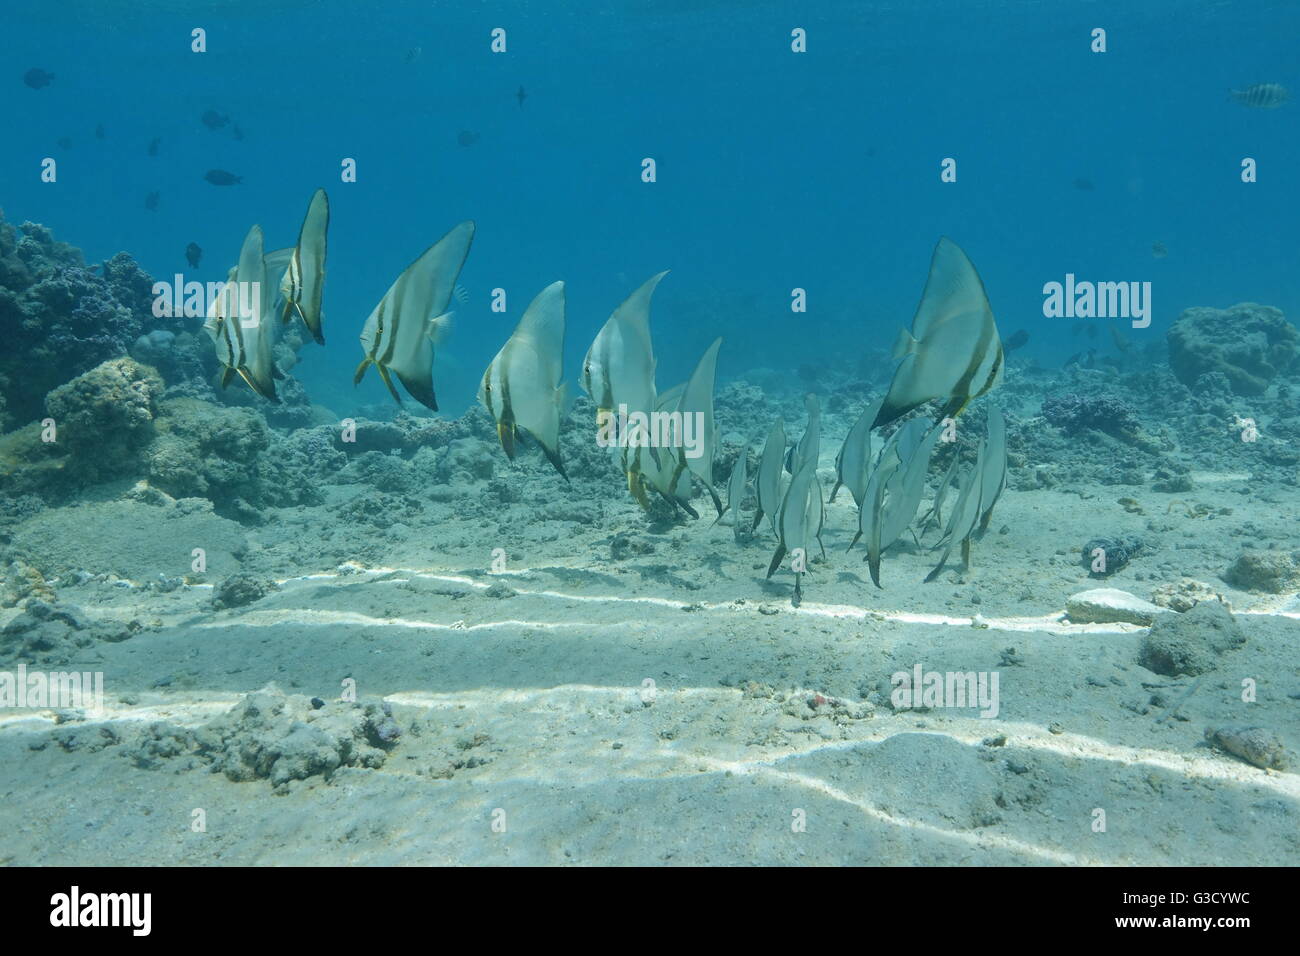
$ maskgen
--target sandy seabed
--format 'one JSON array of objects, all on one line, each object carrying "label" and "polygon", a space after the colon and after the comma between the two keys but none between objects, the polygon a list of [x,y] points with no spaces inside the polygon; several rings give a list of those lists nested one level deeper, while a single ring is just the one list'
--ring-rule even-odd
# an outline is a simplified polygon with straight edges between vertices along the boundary
[{"label": "sandy seabed", "polygon": [[[591,505],[598,521],[513,521],[537,502],[507,507],[499,524],[446,503],[388,528],[337,525],[338,502],[370,492],[365,486],[329,487],[325,505],[284,510],[257,529],[108,488],[94,501],[44,512],[14,534],[81,551],[84,568],[115,567],[114,574],[58,582],[58,599],[94,622],[137,622],[129,639],[88,646],[69,667],[104,672],[108,699],[103,715],[12,709],[0,718],[0,862],[11,864],[806,864],[969,865],[1294,864],[1300,861],[1300,774],[1255,767],[1205,744],[1206,726],[1266,726],[1297,752],[1299,606],[1294,597],[1236,592],[1216,577],[1237,553],[1229,518],[1211,522],[1163,506],[1178,496],[1142,492],[1163,523],[1162,548],[1104,583],[1148,598],[1153,584],[1186,575],[1211,584],[1230,602],[1248,641],[1197,682],[1153,674],[1137,662],[1145,628],[1130,624],[1070,624],[1061,614],[1067,596],[1093,586],[1078,558],[1102,511],[1124,521],[1115,487],[1007,491],[968,572],[958,567],[923,585],[935,557],[907,542],[886,556],[880,591],[870,583],[860,552],[845,553],[857,516],[845,494],[827,508],[826,561],[814,563],[800,608],[791,607],[791,576],[784,570],[765,582],[771,536],[737,546],[730,526],[702,521],[647,532],[645,516],[615,488]],[[403,734],[378,768],[346,767],[273,786],[268,778],[237,782],[180,756],[141,766],[131,742],[145,727],[199,728],[270,682],[286,694],[336,698],[349,677],[363,696],[385,698]],[[212,562],[231,552],[279,580],[279,589],[243,608],[214,610],[212,584],[146,587],[161,560],[195,538],[211,543]],[[999,673],[999,713],[981,718],[978,708],[894,711],[889,702],[891,673],[924,670]],[[1272,488],[1269,507],[1294,541],[1300,494]],[[837,439],[823,443],[821,475],[829,488]],[[1200,501],[1231,483],[1199,474]],[[1240,702],[1243,677],[1258,682],[1258,702]],[[505,570],[491,571],[493,548],[506,549]],[[20,614],[0,610],[0,627]]]}]

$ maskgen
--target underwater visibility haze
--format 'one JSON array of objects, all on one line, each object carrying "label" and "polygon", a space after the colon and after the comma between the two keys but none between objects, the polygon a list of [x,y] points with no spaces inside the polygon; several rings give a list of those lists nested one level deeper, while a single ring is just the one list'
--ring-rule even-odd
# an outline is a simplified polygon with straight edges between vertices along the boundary
[{"label": "underwater visibility haze", "polygon": [[694,2],[92,2],[13,4],[0,47],[0,733],[0,863],[135,865],[1293,865],[1300,861],[1300,191],[1295,2]]}]

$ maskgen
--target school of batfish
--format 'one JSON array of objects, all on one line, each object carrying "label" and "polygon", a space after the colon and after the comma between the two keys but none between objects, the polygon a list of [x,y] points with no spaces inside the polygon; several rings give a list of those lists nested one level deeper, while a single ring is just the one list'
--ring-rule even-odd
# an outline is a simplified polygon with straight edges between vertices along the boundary
[{"label": "school of batfish", "polygon": [[[848,549],[863,540],[872,581],[880,588],[880,556],[912,527],[923,499],[933,451],[968,405],[1002,381],[1003,348],[983,283],[963,250],[944,236],[934,249],[926,285],[909,330],[901,330],[892,355],[898,364],[889,387],[851,427],[835,460],[836,479],[828,501],[845,487],[858,508],[858,528]],[[747,447],[741,449],[721,497],[714,485],[716,441],[712,399],[720,338],[711,343],[687,381],[659,392],[649,323],[651,299],[666,271],[650,278],[615,309],[594,339],[583,361],[580,382],[596,406],[600,442],[615,450],[631,496],[647,510],[652,492],[694,518],[692,478],[700,482],[713,501],[719,521],[730,511],[738,541],[742,534],[741,503],[751,496]],[[274,343],[280,327],[298,317],[316,342],[323,344],[322,307],[329,215],[327,193],[319,188],[312,197],[295,246],[266,253],[260,225],[251,227],[204,324],[220,360],[222,388],[237,375],[258,394],[276,403]],[[459,223],[405,268],[370,313],[359,336],[364,356],[354,376],[357,384],[372,364],[397,403],[402,404],[395,377],[412,398],[437,412],[433,375],[435,351],[450,329],[452,314],[447,311],[474,236],[474,222]],[[535,442],[558,473],[568,479],[559,449],[567,391],[562,379],[566,286],[558,280],[538,293],[482,376],[478,398],[494,419],[501,447],[512,461],[522,436]],[[808,422],[798,442],[790,446],[780,416],[768,430],[752,485],[756,504],[749,532],[757,532],[765,517],[778,542],[766,575],[770,579],[789,555],[797,607],[814,542],[821,551],[826,499],[817,472],[822,432],[817,398],[807,396]],[[931,549],[942,553],[927,582],[939,576],[957,546],[968,566],[972,541],[984,535],[1007,481],[1006,424],[998,407],[988,402],[986,428],[972,463],[954,455],[913,535],[917,543],[932,527],[940,532]],[[687,455],[681,441],[655,439],[649,421],[667,422],[678,436],[687,415],[699,424],[700,454]],[[937,401],[937,415],[910,417],[885,437],[883,430],[915,410]],[[249,288],[261,290],[255,303],[236,290]],[[952,497],[946,522],[941,512]]]}]

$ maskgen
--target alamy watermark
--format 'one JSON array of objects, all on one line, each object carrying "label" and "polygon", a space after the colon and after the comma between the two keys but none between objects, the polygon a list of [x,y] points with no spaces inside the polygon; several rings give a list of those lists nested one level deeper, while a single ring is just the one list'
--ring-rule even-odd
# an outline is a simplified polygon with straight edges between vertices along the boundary
[{"label": "alamy watermark", "polygon": [[102,713],[104,705],[104,672],[28,672],[25,664],[19,663],[16,672],[0,671],[0,708],[45,708],[83,710],[93,713]]},{"label": "alamy watermark", "polygon": [[1152,293],[1150,281],[1104,282],[1077,281],[1074,273],[1067,273],[1064,283],[1053,281],[1045,283],[1042,290],[1044,295],[1043,315],[1048,318],[1099,318],[1132,319],[1132,328],[1147,328],[1151,322]]},{"label": "alamy watermark", "polygon": [[182,274],[174,274],[174,282],[158,281],[153,284],[151,291],[154,297],[152,312],[155,318],[184,317],[206,319],[218,303],[222,303],[221,314],[230,317],[237,317],[242,328],[257,328],[260,322],[262,302],[261,295],[261,282],[221,281],[203,283],[196,281],[185,282]]},{"label": "alamy watermark", "polygon": [[999,672],[951,672],[925,671],[918,662],[911,673],[902,671],[894,673],[891,677],[891,702],[895,710],[904,710],[924,708],[937,709],[959,709],[981,707],[979,716],[983,718],[996,718],[999,711]]},{"label": "alamy watermark", "polygon": [[686,458],[700,458],[704,453],[705,416],[703,412],[685,413],[680,411],[630,412],[625,404],[620,404],[617,416],[610,410],[599,410],[597,418],[597,444],[603,448],[682,448]]}]

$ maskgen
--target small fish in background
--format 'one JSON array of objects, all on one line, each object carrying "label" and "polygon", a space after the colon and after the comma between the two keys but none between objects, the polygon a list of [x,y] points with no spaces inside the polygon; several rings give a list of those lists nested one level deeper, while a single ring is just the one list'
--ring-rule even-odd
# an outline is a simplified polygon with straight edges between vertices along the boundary
[{"label": "small fish in background", "polygon": [[185,253],[185,257],[191,268],[198,268],[202,259],[203,251],[196,243],[190,242],[186,248]]},{"label": "small fish in background", "polygon": [[418,46],[409,48],[405,53],[404,58],[405,63],[410,64],[419,60],[422,54],[422,48]]},{"label": "small fish in background", "polygon": [[236,123],[232,129],[232,138],[238,141],[242,141],[245,137],[241,127]]},{"label": "small fish in background", "polygon": [[147,154],[152,157],[156,157],[158,155],[161,139],[155,136],[150,142],[147,149]]},{"label": "small fish in background", "polygon": [[516,94],[515,95],[520,108],[522,108],[524,101],[528,95],[522,85],[520,85]]},{"label": "small fish in background", "polygon": [[157,210],[160,200],[160,193],[156,191],[148,193],[144,201],[144,205],[145,209],[152,212]]},{"label": "small fish in background", "polygon": [[1229,90],[1230,94],[1237,103],[1252,109],[1275,109],[1285,104],[1290,98],[1290,93],[1284,86],[1274,83],[1265,83],[1254,85],[1242,90]]},{"label": "small fish in background", "polygon": [[104,126],[102,124],[98,124],[95,129],[94,134],[96,139],[102,140],[106,138],[106,134]]},{"label": "small fish in background", "polygon": [[33,89],[40,89],[49,85],[55,77],[53,74],[39,68],[31,68],[24,75],[23,80],[26,85]]},{"label": "small fish in background", "polygon": [[1094,183],[1088,179],[1080,177],[1075,179],[1073,185],[1074,183],[1075,188],[1081,191],[1090,192],[1095,189]]},{"label": "small fish in background", "polygon": [[213,185],[220,186],[228,186],[238,184],[242,182],[242,177],[236,175],[224,170],[213,169],[206,172],[203,179]]},{"label": "small fish in background", "polygon": [[230,121],[228,116],[224,116],[211,109],[204,112],[201,117],[201,122],[210,130],[215,131],[228,125]]},{"label": "small fish in background", "polygon": [[479,133],[466,130],[463,130],[458,133],[457,140],[458,144],[462,147],[470,147],[477,143],[481,138]]},{"label": "small fish in background", "polygon": [[1063,368],[1073,365],[1078,365],[1081,367],[1091,369],[1095,367],[1095,361],[1096,349],[1090,349],[1078,352],[1068,358],[1063,365]]},{"label": "small fish in background", "polygon": [[1119,326],[1115,322],[1111,322],[1109,329],[1113,343],[1120,352],[1127,353],[1131,347],[1131,342],[1120,330]]},{"label": "small fish in background", "polygon": [[1155,241],[1151,246],[1153,258],[1164,259],[1168,254],[1168,250],[1164,243],[1160,241]]},{"label": "small fish in background", "polygon": [[64,136],[59,138],[57,141],[57,145],[61,148],[65,150],[71,149],[73,146],[72,138]]},{"label": "small fish in background", "polygon": [[469,301],[469,293],[463,286],[458,283],[454,285],[453,294],[457,301],[463,305]]},{"label": "small fish in background", "polygon": [[1077,336],[1082,333],[1087,326],[1087,322],[1081,321],[1075,323],[1071,330],[1071,335]]},{"label": "small fish in background", "polygon": [[1086,327],[1087,336],[1092,339],[1096,338],[1098,334],[1098,327],[1094,324],[1087,324]]},{"label": "small fish in background", "polygon": [[1023,347],[1029,341],[1030,335],[1026,330],[1022,329],[1014,333],[1003,345],[1004,352],[1009,353]]}]

